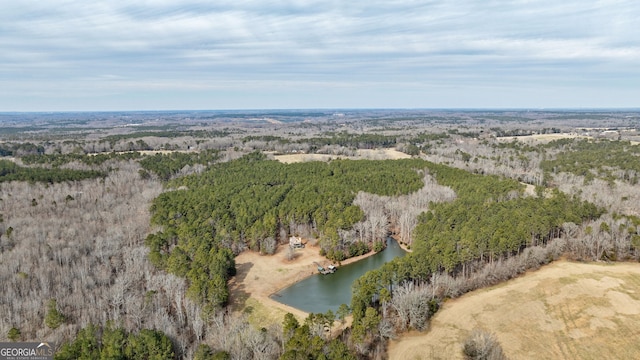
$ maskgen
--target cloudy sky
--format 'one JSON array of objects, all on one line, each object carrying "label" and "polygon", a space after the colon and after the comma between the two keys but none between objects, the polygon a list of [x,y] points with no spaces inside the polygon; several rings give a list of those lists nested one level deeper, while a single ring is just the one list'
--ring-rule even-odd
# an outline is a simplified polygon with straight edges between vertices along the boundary
[{"label": "cloudy sky", "polygon": [[557,108],[640,107],[640,0],[519,0],[509,1],[487,0],[365,0],[199,0],[107,0],[0,0],[0,111],[117,110],[323,108]]}]

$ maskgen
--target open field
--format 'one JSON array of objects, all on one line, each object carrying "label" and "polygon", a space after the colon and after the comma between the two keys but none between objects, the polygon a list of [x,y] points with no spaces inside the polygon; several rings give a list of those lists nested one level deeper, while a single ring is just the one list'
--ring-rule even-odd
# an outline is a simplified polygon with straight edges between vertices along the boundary
[{"label": "open field", "polygon": [[448,301],[432,320],[430,331],[425,333],[411,333],[391,342],[389,351],[390,359],[462,359],[461,345],[471,330],[477,327],[493,332],[501,343],[506,355],[511,359],[636,359],[640,351],[640,264],[632,263],[602,264],[598,263],[578,263],[559,261],[521,277],[493,287],[472,292],[458,299]]},{"label": "open field", "polygon": [[410,158],[411,156],[405,153],[392,149],[358,149],[356,156],[333,155],[329,154],[296,154],[278,155],[274,156],[275,159],[283,163],[290,163],[310,161],[328,161],[334,159],[367,159],[374,160],[397,159]]}]

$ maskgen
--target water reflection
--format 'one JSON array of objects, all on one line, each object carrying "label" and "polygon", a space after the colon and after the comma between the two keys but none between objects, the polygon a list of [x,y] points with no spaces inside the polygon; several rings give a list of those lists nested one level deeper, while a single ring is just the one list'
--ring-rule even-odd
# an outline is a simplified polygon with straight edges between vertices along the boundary
[{"label": "water reflection", "polygon": [[385,263],[397,257],[407,254],[394,239],[387,238],[387,248],[379,253],[348,265],[341,266],[334,274],[326,275],[317,274],[303,280],[271,296],[274,300],[310,313],[323,313],[330,309],[335,312],[342,303],[350,304],[352,293],[351,286],[355,280],[370,270],[376,269]]}]

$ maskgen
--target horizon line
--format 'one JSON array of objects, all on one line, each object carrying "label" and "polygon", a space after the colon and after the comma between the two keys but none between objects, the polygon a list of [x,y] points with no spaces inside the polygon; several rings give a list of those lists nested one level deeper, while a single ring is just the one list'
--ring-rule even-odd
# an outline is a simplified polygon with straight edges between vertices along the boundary
[{"label": "horizon line", "polygon": [[576,112],[593,111],[640,111],[640,107],[445,107],[441,108],[433,107],[428,108],[410,107],[393,107],[387,108],[383,107],[377,108],[356,107],[352,108],[344,107],[325,107],[313,108],[246,108],[242,109],[238,108],[216,109],[162,109],[112,110],[36,110],[32,111],[24,110],[4,111],[0,110],[0,114],[44,114],[67,113],[148,113],[153,112],[157,113],[170,112],[266,112],[289,111],[537,111],[541,112],[550,111],[572,111]]}]

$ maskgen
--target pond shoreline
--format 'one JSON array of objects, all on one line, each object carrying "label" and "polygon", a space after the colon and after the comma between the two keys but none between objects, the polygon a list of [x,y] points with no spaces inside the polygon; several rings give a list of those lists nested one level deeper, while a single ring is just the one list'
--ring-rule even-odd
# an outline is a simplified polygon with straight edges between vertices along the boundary
[{"label": "pond shoreline", "polygon": [[[278,246],[275,255],[262,255],[256,252],[246,251],[235,257],[237,273],[229,282],[230,294],[230,307],[232,311],[240,313],[247,312],[247,307],[252,307],[254,301],[262,305],[261,314],[257,314],[260,325],[275,321],[281,323],[283,314],[291,313],[302,320],[307,317],[309,313],[270,298],[275,294],[289,287],[318,273],[315,261],[325,266],[331,263],[327,258],[319,254],[319,247],[307,244],[305,248],[296,250],[296,258],[290,261],[285,258],[288,250],[288,244]],[[368,253],[341,261],[337,271],[343,266],[360,261],[376,254],[373,250]]]},{"label": "pond shoreline", "polygon": [[387,237],[387,246],[384,250],[377,253],[371,252],[360,257],[355,258],[351,261],[345,262],[335,274],[327,275],[318,275],[306,278],[273,293],[271,299],[302,310],[306,312],[323,313],[330,309],[335,313],[339,308],[341,304],[347,304],[351,303],[352,286],[355,281],[369,271],[380,268],[384,264],[396,258],[404,256],[408,253],[399,245],[395,239]]}]

